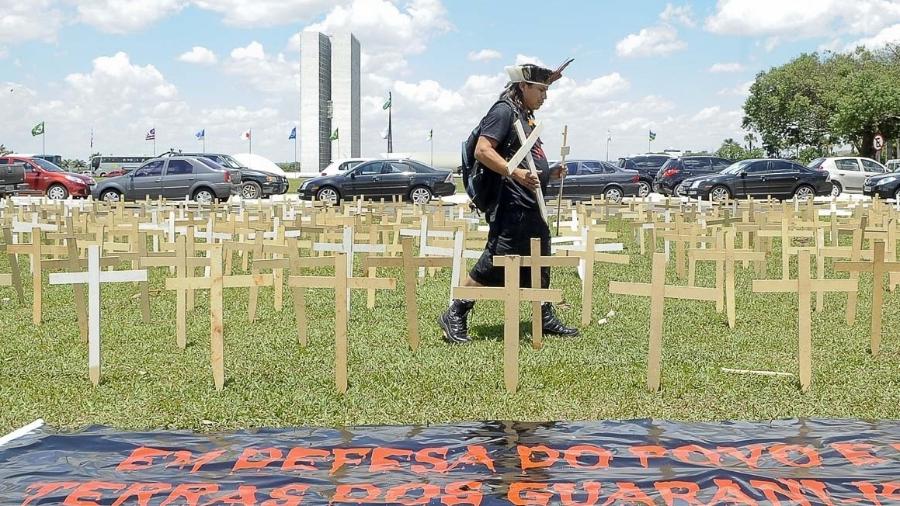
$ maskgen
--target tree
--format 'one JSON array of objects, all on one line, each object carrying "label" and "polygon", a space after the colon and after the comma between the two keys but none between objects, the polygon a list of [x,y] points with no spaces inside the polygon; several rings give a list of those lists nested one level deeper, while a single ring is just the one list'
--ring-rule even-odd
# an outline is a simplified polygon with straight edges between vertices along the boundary
[{"label": "tree", "polygon": [[744,140],[747,144],[747,148],[745,148],[749,151],[752,151],[754,142],[758,142],[756,137],[752,132],[748,132],[744,137]]},{"label": "tree", "polygon": [[746,152],[740,145],[731,138],[729,138],[724,140],[722,146],[717,150],[716,155],[722,158],[733,160],[739,160],[743,159]]}]

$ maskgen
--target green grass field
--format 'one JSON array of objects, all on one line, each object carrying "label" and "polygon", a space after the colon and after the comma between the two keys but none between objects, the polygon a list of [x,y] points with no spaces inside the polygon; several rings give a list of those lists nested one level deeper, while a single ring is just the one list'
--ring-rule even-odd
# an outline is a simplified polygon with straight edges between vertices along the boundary
[{"label": "green grass field", "polygon": [[[157,269],[152,276],[152,324],[142,324],[135,286],[109,285],[103,288],[103,382],[93,389],[87,377],[87,346],[79,339],[70,287],[44,287],[44,325],[33,327],[30,306],[18,306],[11,288],[1,288],[0,327],[0,433],[40,418],[57,427],[69,429],[103,423],[124,429],[174,428],[206,431],[267,426],[323,426],[428,423],[491,419],[556,420],[652,418],[681,420],[768,419],[798,417],[847,417],[873,419],[900,418],[900,294],[886,294],[882,355],[875,359],[867,352],[871,280],[864,276],[856,326],[849,329],[844,322],[845,296],[827,295],[825,311],[813,315],[813,385],[810,393],[801,395],[796,379],[730,375],[720,372],[721,367],[796,372],[796,296],[749,294],[751,271],[739,269],[738,327],[732,332],[710,302],[666,301],[662,388],[657,394],[645,391],[649,302],[641,298],[609,295],[605,288],[610,280],[650,281],[649,258],[633,254],[631,266],[596,266],[593,324],[576,340],[548,339],[540,352],[530,348],[528,313],[523,313],[519,393],[507,394],[502,381],[502,303],[479,302],[469,323],[477,341],[464,347],[443,344],[434,320],[447,305],[449,273],[440,273],[419,287],[421,348],[413,354],[406,345],[402,290],[379,293],[376,310],[366,310],[364,292],[354,293],[350,330],[350,388],[346,397],[335,394],[333,384],[333,295],[327,290],[310,290],[307,297],[310,325],[310,345],[298,347],[289,289],[285,291],[285,311],[274,312],[271,290],[262,290],[258,322],[247,323],[247,289],[230,289],[225,292],[226,387],[222,393],[214,390],[209,360],[209,323],[207,294],[198,291],[197,310],[188,316],[188,348],[181,352],[175,345],[175,294],[164,290],[164,273]],[[559,311],[565,322],[579,321],[580,285],[573,269],[555,269],[552,283],[563,290],[567,303]],[[768,278],[781,277],[777,249],[770,260]],[[700,266],[698,280],[711,286],[712,266]],[[606,326],[595,323],[612,309],[618,312]],[[3,255],[0,272],[10,272]],[[667,282],[677,283],[671,268]]]}]

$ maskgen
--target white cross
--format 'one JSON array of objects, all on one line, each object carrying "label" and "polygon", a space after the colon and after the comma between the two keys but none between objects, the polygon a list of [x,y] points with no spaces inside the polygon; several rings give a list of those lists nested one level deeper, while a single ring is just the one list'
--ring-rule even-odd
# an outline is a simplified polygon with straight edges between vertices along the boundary
[{"label": "white cross", "polygon": [[89,335],[89,367],[91,381],[95,386],[99,384],[100,376],[100,293],[101,283],[147,282],[147,270],[119,271],[101,271],[99,246],[91,244],[88,248],[88,271],[72,273],[54,273],[49,275],[49,284],[54,285],[87,284],[88,288],[89,313],[88,317]]}]

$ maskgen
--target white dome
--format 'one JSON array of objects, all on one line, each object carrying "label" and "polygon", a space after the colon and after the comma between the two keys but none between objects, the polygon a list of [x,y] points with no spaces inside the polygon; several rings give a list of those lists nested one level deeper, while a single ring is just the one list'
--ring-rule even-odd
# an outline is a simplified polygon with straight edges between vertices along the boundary
[{"label": "white dome", "polygon": [[272,161],[262,156],[249,153],[232,154],[232,156],[244,166],[251,169],[286,177],[285,171]]}]

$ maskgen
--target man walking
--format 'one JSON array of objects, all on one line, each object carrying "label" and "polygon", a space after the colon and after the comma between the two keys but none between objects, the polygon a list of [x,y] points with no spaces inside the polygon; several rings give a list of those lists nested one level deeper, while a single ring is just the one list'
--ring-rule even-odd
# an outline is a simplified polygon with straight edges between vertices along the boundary
[{"label": "man walking", "polygon": [[[498,200],[485,215],[490,229],[484,252],[464,282],[464,286],[502,286],[504,282],[504,269],[493,265],[493,256],[514,255],[529,256],[531,238],[540,238],[541,255],[550,256],[550,228],[542,216],[536,190],[539,186],[545,191],[549,180],[565,177],[565,166],[551,171],[539,139],[532,148],[531,152],[537,171],[536,176],[528,169],[520,167],[508,174],[507,162],[521,146],[514,124],[521,121],[527,138],[535,124],[533,113],[543,105],[550,85],[560,78],[564,65],[555,71],[531,64],[506,67],[510,81],[496,102],[479,124],[477,143],[474,151],[476,162],[502,178]],[[446,312],[439,317],[438,322],[444,333],[444,340],[450,343],[460,344],[470,342],[467,322],[469,313],[474,306],[473,300],[454,299]],[[541,307],[544,334],[572,337],[578,336],[578,330],[564,325],[556,316],[551,303],[543,303]],[[550,269],[544,266],[541,270],[541,288],[550,288]],[[523,287],[530,287],[530,268],[524,267],[520,275]]]}]

